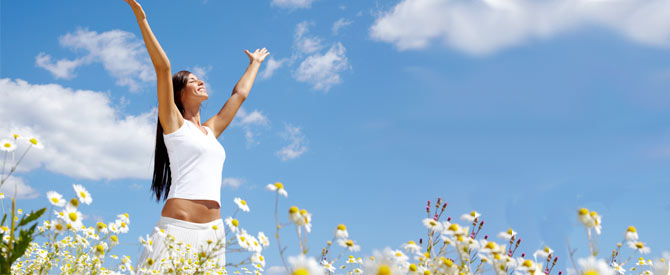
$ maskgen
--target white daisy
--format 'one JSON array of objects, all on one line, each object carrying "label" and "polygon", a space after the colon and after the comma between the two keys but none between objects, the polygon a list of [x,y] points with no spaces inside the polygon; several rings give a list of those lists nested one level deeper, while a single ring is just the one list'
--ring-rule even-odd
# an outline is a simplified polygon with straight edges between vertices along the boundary
[{"label": "white daisy", "polygon": [[97,222],[96,225],[96,230],[101,233],[103,234],[107,234],[108,233],[108,229],[106,224],[102,222]]},{"label": "white daisy", "polygon": [[249,206],[248,206],[246,201],[241,199],[242,198],[236,197],[234,200],[235,204],[237,204],[238,208],[245,212],[249,212],[250,211]]},{"label": "white daisy", "polygon": [[516,236],[517,232],[515,231],[511,228],[508,229],[508,230],[504,232],[500,232],[497,236],[500,238],[504,239],[507,241],[509,241],[511,238]]},{"label": "white daisy", "polygon": [[5,197],[4,193],[0,193],[0,199],[4,199]]},{"label": "white daisy", "polygon": [[637,242],[633,241],[629,241],[628,243],[627,241],[628,246],[633,249],[636,250],[642,254],[646,254],[650,253],[650,249],[645,243],[638,241]]},{"label": "white daisy", "polygon": [[465,221],[471,222],[478,218],[481,214],[474,210],[469,213],[465,214],[464,213],[461,217],[462,220],[467,220]]},{"label": "white daisy", "polygon": [[9,152],[11,152],[15,150],[16,148],[16,146],[14,142],[10,140],[6,139],[2,139],[0,142],[0,151]]},{"label": "white daisy", "polygon": [[403,274],[398,264],[396,264],[395,253],[391,249],[387,247],[382,252],[375,250],[372,257],[364,263],[364,274]]},{"label": "white daisy", "polygon": [[148,252],[152,252],[153,250],[153,242],[149,236],[147,235],[146,234],[146,239],[141,236],[138,237],[139,241]]},{"label": "white daisy", "polygon": [[309,275],[321,275],[324,273],[323,269],[317,262],[314,258],[310,257],[308,258],[301,254],[296,257],[289,257],[288,260],[291,266],[292,274]]},{"label": "white daisy", "polygon": [[[594,257],[590,257],[585,259],[578,259],[579,270],[579,274],[587,274],[610,275],[614,275],[614,270],[610,268],[606,261],[602,259],[597,259]],[[569,270],[568,274],[573,273],[574,275],[575,271],[573,270]]]},{"label": "white daisy", "polygon": [[119,232],[122,233],[127,233],[129,230],[128,223],[120,219],[115,221],[115,224],[118,229]]},{"label": "white daisy", "polygon": [[335,267],[331,264],[325,260],[322,260],[321,262],[321,266],[327,271],[330,273],[334,273],[335,271]]},{"label": "white daisy", "polygon": [[63,198],[62,195],[54,191],[48,191],[47,193],[47,197],[50,203],[55,206],[62,207],[64,206],[66,202]]},{"label": "white daisy", "polygon": [[344,239],[348,238],[348,234],[346,226],[343,224],[339,224],[336,229],[335,232],[335,238],[340,239]]},{"label": "white daisy", "polygon": [[402,245],[402,248],[409,253],[419,253],[421,248],[413,241],[408,241],[408,242]]},{"label": "white daisy", "polygon": [[289,209],[289,219],[294,223],[297,225],[304,225],[304,218],[301,216],[299,208],[296,206],[291,206]]},{"label": "white daisy", "polygon": [[239,222],[238,220],[231,217],[229,217],[224,220],[224,221],[229,228],[233,233],[235,233],[239,232]]},{"label": "white daisy", "polygon": [[248,249],[247,250],[250,248],[249,235],[245,232],[247,231],[243,231],[241,232],[236,234],[236,238],[239,246],[244,249]]},{"label": "white daisy", "polygon": [[276,191],[279,194],[285,196],[283,197],[287,197],[287,193],[282,183],[281,182],[277,182],[273,184],[269,184],[266,186],[266,190],[272,191]]},{"label": "white daisy", "polygon": [[348,249],[349,251],[356,252],[360,250],[360,246],[356,244],[355,243],[353,240],[349,240],[339,239],[338,242],[339,245]]},{"label": "white daisy", "polygon": [[545,260],[550,256],[548,255],[552,255],[554,251],[550,248],[547,246],[546,245],[543,249],[539,250],[538,250],[533,254],[534,258],[537,261],[539,259],[544,261]]},{"label": "white daisy", "polygon": [[626,231],[625,236],[625,240],[628,241],[637,241],[638,239],[638,234],[636,228],[633,226],[629,226]]},{"label": "white daisy", "polygon": [[82,214],[75,208],[69,205],[67,205],[64,210],[63,212],[62,210],[63,216],[61,217],[68,225],[68,227],[70,227],[75,230],[79,230],[82,224]]},{"label": "white daisy", "polygon": [[442,224],[439,222],[431,218],[424,218],[422,221],[424,225],[425,226],[432,231],[441,231],[442,227]]},{"label": "white daisy", "polygon": [[123,222],[127,224],[130,224],[129,214],[128,213],[125,213],[117,215],[117,219],[118,219]]},{"label": "white daisy", "polygon": [[255,264],[259,265],[262,267],[264,267],[266,263],[265,260],[265,258],[259,253],[254,253],[251,257],[251,262]]},{"label": "white daisy", "polygon": [[655,261],[654,268],[654,273],[652,274],[659,275],[670,275],[670,253],[668,252],[664,252],[663,254],[663,258],[661,258]]},{"label": "white daisy", "polygon": [[258,235],[258,239],[263,247],[268,247],[270,244],[269,240],[263,232],[259,232]]},{"label": "white daisy", "polygon": [[30,145],[31,146],[37,149],[42,149],[44,148],[43,144],[39,141],[38,140],[38,139],[34,137],[29,137],[31,138],[27,138],[28,141]]},{"label": "white daisy", "polygon": [[620,265],[616,262],[612,262],[610,265],[610,266],[618,275],[622,275],[625,274],[626,269],[625,269]]},{"label": "white daisy", "polygon": [[303,224],[307,232],[311,232],[311,225],[312,227],[311,220],[311,213],[304,209],[300,209],[300,214],[303,220],[304,220],[304,224]]},{"label": "white daisy", "polygon": [[108,246],[105,242],[101,242],[93,247],[93,251],[96,256],[99,257],[104,257],[106,250],[107,252]]},{"label": "white daisy", "polygon": [[92,199],[89,192],[81,185],[73,184],[73,187],[80,201],[81,202],[86,204],[89,205],[92,203]]}]

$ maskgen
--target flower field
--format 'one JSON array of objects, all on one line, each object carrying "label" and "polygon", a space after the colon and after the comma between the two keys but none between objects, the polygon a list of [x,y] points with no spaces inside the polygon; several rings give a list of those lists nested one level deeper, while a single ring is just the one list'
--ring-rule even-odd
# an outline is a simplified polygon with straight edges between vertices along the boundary
[{"label": "flower field", "polygon": [[[94,196],[83,186],[74,184],[72,190],[55,190],[46,193],[45,208],[26,213],[17,207],[15,197],[11,197],[12,209],[4,209],[5,194],[0,194],[3,205],[3,218],[0,227],[0,272],[16,274],[266,274],[265,249],[278,249],[282,268],[274,273],[301,275],[308,274],[493,274],[572,274],[595,275],[634,274],[670,274],[670,254],[666,253],[659,259],[645,258],[650,252],[649,245],[643,241],[633,225],[622,231],[622,242],[600,249],[597,240],[603,229],[602,218],[596,211],[584,208],[577,209],[575,217],[585,229],[588,243],[583,245],[587,254],[578,254],[570,247],[570,259],[559,259],[548,246],[536,251],[522,252],[519,248],[522,242],[521,234],[512,229],[503,229],[495,236],[489,236],[481,233],[485,223],[481,214],[475,210],[461,215],[457,221],[446,215],[448,203],[439,198],[425,204],[425,218],[417,217],[416,222],[423,224],[426,232],[417,232],[417,240],[400,241],[402,245],[374,251],[372,255],[359,255],[360,247],[356,240],[350,237],[346,225],[340,224],[333,229],[332,239],[320,250],[308,250],[307,236],[312,230],[312,214],[307,210],[294,206],[279,210],[279,201],[288,199],[287,185],[279,182],[266,185],[265,192],[275,199],[275,227],[263,232],[250,232],[244,229],[237,218],[238,214],[248,213],[252,207],[242,198],[234,198],[237,208],[231,216],[223,219],[227,238],[208,241],[208,245],[201,247],[190,247],[157,227],[152,234],[140,238],[136,241],[146,249],[153,249],[155,239],[164,243],[164,257],[141,262],[129,256],[114,254],[114,249],[132,224],[130,215],[120,210],[114,221],[85,224],[82,219],[87,207],[93,203]],[[7,173],[3,160],[2,171],[2,185],[7,180],[31,148],[42,149],[42,145],[36,138],[23,138],[17,134],[1,141],[4,160],[11,159]],[[243,255],[242,261],[221,266],[214,259],[214,254],[223,251]],[[282,242],[279,236],[282,230],[296,231],[298,242],[292,246]],[[30,145],[15,162],[16,142],[26,142]],[[285,255],[287,246],[299,248],[298,255]],[[558,260],[567,262],[568,270],[557,270]]]}]

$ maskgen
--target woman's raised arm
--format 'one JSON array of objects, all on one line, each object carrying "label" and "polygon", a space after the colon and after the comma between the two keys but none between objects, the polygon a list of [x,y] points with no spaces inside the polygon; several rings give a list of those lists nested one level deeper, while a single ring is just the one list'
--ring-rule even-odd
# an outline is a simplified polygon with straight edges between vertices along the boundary
[{"label": "woman's raised arm", "polygon": [[124,0],[130,5],[134,13],[141,31],[146,47],[155,69],[157,78],[158,110],[159,120],[165,133],[170,133],[176,131],[184,121],[174,101],[172,78],[170,64],[169,60],[152,31],[146,18],[146,15],[141,6],[136,0]]}]

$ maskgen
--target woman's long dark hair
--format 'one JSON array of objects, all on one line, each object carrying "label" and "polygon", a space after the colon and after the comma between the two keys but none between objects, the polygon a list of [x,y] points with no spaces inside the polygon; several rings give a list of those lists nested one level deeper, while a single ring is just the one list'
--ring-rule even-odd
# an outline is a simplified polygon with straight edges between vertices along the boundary
[{"label": "woman's long dark hair", "polygon": [[[163,195],[163,200],[167,199],[171,184],[171,175],[169,159],[163,136],[163,130],[159,117],[157,120],[157,126],[155,148],[154,170],[151,189],[156,198],[159,203]],[[172,77],[174,102],[182,115],[184,114],[184,109],[181,101],[182,89],[186,86],[190,72],[185,70],[175,73]]]}]

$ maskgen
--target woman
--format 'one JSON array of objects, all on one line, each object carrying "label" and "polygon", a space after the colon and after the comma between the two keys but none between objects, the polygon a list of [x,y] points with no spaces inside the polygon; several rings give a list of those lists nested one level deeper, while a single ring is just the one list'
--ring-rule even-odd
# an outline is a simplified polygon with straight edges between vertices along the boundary
[{"label": "woman", "polygon": [[[261,64],[269,53],[265,48],[251,52],[244,50],[251,61],[245,72],[234,88],[231,96],[216,115],[200,124],[200,105],[208,96],[204,82],[188,71],[181,71],[172,76],[169,60],[151,30],[141,5],[135,0],[124,0],[130,5],[136,17],[146,46],[155,69],[157,78],[158,116],[156,139],[154,174],[151,188],[158,202],[162,198],[166,201],[154,233],[149,237],[151,241],[143,251],[138,264],[151,269],[159,269],[158,265],[167,251],[162,242],[167,234],[174,236],[176,240],[188,244],[196,252],[203,248],[211,247],[218,240],[226,241],[220,211],[220,198],[221,174],[225,157],[225,151],[217,139],[227,127],[248,95]],[[213,257],[221,265],[225,265],[225,251],[220,250]]]}]

